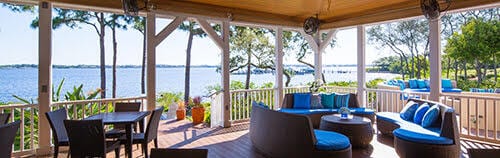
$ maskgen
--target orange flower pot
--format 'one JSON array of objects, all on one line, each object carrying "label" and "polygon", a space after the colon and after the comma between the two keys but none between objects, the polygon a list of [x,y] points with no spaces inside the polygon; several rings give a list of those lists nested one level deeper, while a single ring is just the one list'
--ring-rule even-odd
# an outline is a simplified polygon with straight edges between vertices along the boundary
[{"label": "orange flower pot", "polygon": [[204,120],[205,109],[202,107],[193,107],[191,110],[193,122],[193,124],[198,124],[203,122]]},{"label": "orange flower pot", "polygon": [[186,115],[186,110],[184,109],[177,109],[176,112],[177,120],[184,120]]}]

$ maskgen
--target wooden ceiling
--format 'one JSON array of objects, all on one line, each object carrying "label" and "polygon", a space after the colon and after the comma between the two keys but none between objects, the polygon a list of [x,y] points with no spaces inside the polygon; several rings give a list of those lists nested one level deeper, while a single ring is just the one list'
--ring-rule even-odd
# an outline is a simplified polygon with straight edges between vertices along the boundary
[{"label": "wooden ceiling", "polygon": [[[325,29],[347,27],[362,24],[367,24],[385,21],[418,16],[422,15],[420,8],[419,0],[149,0],[149,2],[156,5],[156,10],[152,11],[159,14],[172,15],[200,16],[210,19],[227,19],[230,14],[232,22],[256,25],[261,25],[282,26],[292,28],[300,28],[305,18],[318,15],[322,23],[321,28]],[[55,5],[75,7],[85,9],[100,8],[96,10],[120,11],[122,7],[121,0],[47,0],[54,2]],[[449,10],[453,10],[483,6],[500,6],[500,0],[452,0]],[[446,7],[445,0],[438,0],[442,8]],[[37,0],[27,0],[30,1],[39,1]]]}]

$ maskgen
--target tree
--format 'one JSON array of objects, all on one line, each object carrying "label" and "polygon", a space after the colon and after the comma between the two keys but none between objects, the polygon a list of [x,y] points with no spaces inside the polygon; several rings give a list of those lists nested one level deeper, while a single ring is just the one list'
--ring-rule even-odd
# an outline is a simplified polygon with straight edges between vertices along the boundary
[{"label": "tree", "polygon": [[[448,43],[445,47],[445,52],[450,55],[462,60],[473,63],[477,78],[477,86],[479,87],[483,80],[486,75],[485,63],[492,63],[497,66],[498,62],[496,58],[500,53],[500,43],[499,45],[500,39],[498,36],[500,33],[499,29],[500,27],[499,19],[487,21],[481,18],[477,19],[474,19],[470,21],[465,25],[461,27],[461,33],[456,32],[448,39]],[[495,77],[495,81],[498,79]],[[484,71],[481,69],[484,68]]]},{"label": "tree", "polygon": [[116,72],[117,52],[117,46],[116,33],[116,29],[122,29],[126,30],[127,29],[127,25],[121,23],[121,20],[126,18],[125,17],[124,15],[112,14],[111,14],[108,19],[106,26],[107,26],[111,29],[112,33],[113,52],[113,56],[112,75],[112,98],[116,98]]},{"label": "tree", "polygon": [[230,64],[230,72],[233,72],[242,69],[246,68],[246,74],[245,89],[250,89],[250,83],[252,68],[253,67],[261,69],[274,69],[274,47],[272,46],[266,33],[266,30],[261,28],[253,28],[237,26],[231,27],[230,46],[231,53]]},{"label": "tree", "polygon": [[[105,14],[101,12],[93,12],[74,10],[55,8],[56,16],[52,20],[53,25],[53,29],[57,29],[63,25],[65,25],[70,28],[74,29],[79,27],[78,23],[79,24],[84,24],[92,26],[96,32],[99,37],[100,55],[100,65],[101,87],[101,98],[105,98],[106,86],[105,61],[105,47],[104,43],[105,31],[105,27],[107,26],[107,22]],[[38,27],[38,17],[32,21],[31,27],[36,28]]]},{"label": "tree", "polygon": [[184,90],[185,90],[184,94],[184,98],[185,102],[189,101],[190,89],[190,79],[191,53],[193,37],[197,36],[201,38],[206,37],[206,33],[194,22],[193,21],[189,21],[185,23],[182,23],[179,27],[181,30],[189,32],[188,36],[188,40],[186,52],[186,56],[185,75],[185,86]]},{"label": "tree", "polygon": [[137,17],[130,17],[126,18],[127,23],[132,24],[132,28],[140,32],[143,36],[143,41],[142,50],[143,56],[142,56],[141,75],[141,94],[145,94],[145,74],[146,56],[146,36],[145,31],[146,19],[143,17],[135,16]]},{"label": "tree", "polygon": [[[304,60],[306,57],[313,54],[308,42],[305,39],[302,34],[298,33],[299,32],[284,31],[283,34],[283,46],[285,50],[284,52],[291,52],[296,51],[292,54],[288,53],[283,53],[286,55],[290,55],[294,54],[297,59],[298,62],[303,64],[309,67],[314,69],[315,68],[314,64],[309,63]],[[287,76],[287,87],[289,82],[290,74],[285,71],[285,76]],[[332,47],[335,45],[335,40],[331,40],[333,41],[329,41],[329,46]],[[322,39],[325,39],[327,35],[326,33],[322,33],[321,36]],[[322,72],[322,77],[323,83],[327,83],[323,73]]]}]

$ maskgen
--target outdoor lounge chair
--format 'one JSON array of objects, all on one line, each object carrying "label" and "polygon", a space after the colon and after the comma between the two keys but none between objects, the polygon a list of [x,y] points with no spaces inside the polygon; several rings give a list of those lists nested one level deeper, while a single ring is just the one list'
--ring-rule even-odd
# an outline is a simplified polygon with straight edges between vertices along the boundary
[{"label": "outdoor lounge chair", "polygon": [[251,141],[254,148],[259,152],[267,157],[276,158],[295,158],[312,157],[317,158],[324,157],[347,158],[351,158],[352,154],[351,145],[348,137],[338,133],[334,132],[313,129],[311,121],[307,116],[280,112],[272,110],[265,106],[257,105],[253,105],[252,107],[249,132]]},{"label": "outdoor lounge chair", "polygon": [[411,99],[408,101],[412,101],[416,103],[420,106],[424,103],[428,103],[430,105],[439,106],[439,111],[437,119],[431,127],[423,127],[410,121],[405,120],[400,117],[400,113],[382,112],[377,113],[377,128],[382,134],[394,136],[394,146],[397,153],[401,158],[417,158],[421,157],[430,158],[457,158],[460,154],[460,144],[457,121],[455,111],[451,108],[440,103],[418,99]]}]

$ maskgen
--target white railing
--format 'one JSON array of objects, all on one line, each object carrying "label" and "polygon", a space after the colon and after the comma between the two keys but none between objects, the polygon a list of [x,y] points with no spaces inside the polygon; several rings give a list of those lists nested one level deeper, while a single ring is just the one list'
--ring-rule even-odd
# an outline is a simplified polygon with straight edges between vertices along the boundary
[{"label": "white railing", "polygon": [[224,125],[224,120],[223,115],[224,111],[223,106],[223,93],[221,92],[217,92],[210,95],[209,96],[211,100],[210,113],[210,127],[219,127]]},{"label": "white railing", "polygon": [[[265,89],[261,89],[239,90],[234,90],[230,92],[231,97],[230,121],[244,121],[249,119],[250,115],[251,105],[252,101],[256,101],[263,102],[271,108],[275,107],[275,96],[274,98],[275,88],[267,88]],[[349,93],[356,93],[356,87],[344,87],[330,86],[322,87],[322,91],[326,92]],[[284,94],[291,93],[297,93],[310,92],[309,87],[305,86],[301,87],[287,87],[283,89]]]},{"label": "white railing", "polygon": [[[440,102],[453,108],[457,114],[459,127],[462,138],[465,138],[500,144],[500,119],[498,115],[500,115],[500,94],[486,93],[474,93],[465,92],[461,93],[443,93],[440,98]],[[366,107],[375,109],[378,112],[400,112],[409,98],[429,99],[429,93],[415,92],[410,93],[397,90],[375,89],[367,89],[367,103]]]},{"label": "white railing", "polygon": [[[17,157],[35,154],[35,150],[38,146],[38,122],[39,118],[38,109],[38,104],[12,104],[8,105],[0,105],[0,113],[10,113],[11,115],[10,122],[20,120],[21,122],[20,131],[15,140],[13,150],[13,156]],[[87,100],[75,101],[54,102],[50,106],[52,110],[58,109],[63,107],[68,109],[68,114],[71,119],[81,119],[86,117],[92,115],[113,110],[116,102],[141,102],[142,107],[146,105],[146,99],[145,95],[140,97],[106,99]]]}]

